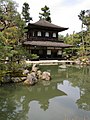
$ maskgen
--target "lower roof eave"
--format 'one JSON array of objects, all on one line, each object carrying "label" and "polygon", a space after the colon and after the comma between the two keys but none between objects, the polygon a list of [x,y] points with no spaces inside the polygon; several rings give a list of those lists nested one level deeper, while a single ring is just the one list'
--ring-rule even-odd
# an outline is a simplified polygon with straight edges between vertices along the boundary
[{"label": "lower roof eave", "polygon": [[46,41],[26,41],[25,43],[24,41],[24,45],[36,46],[43,47],[54,47],[67,48],[72,47],[72,45],[66,44],[60,42],[56,42]]}]

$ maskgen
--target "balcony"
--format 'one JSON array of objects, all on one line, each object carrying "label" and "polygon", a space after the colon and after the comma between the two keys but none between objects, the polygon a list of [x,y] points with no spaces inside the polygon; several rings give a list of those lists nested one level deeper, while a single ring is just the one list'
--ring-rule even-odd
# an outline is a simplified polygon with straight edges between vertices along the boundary
[{"label": "balcony", "polygon": [[53,38],[47,37],[30,37],[26,40],[31,41],[35,41],[33,40],[38,41],[43,41],[41,40],[46,41],[57,41],[58,39],[59,38],[55,38],[51,37]]}]

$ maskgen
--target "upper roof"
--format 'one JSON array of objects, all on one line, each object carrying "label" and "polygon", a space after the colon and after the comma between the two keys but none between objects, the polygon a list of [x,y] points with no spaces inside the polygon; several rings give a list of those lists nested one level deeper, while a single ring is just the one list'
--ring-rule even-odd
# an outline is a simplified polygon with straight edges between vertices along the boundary
[{"label": "upper roof", "polygon": [[30,23],[29,25],[31,26],[32,25],[33,26],[42,27],[50,29],[56,30],[60,32],[61,31],[67,30],[69,28],[62,27],[51,23],[45,20],[42,19],[34,23]]}]

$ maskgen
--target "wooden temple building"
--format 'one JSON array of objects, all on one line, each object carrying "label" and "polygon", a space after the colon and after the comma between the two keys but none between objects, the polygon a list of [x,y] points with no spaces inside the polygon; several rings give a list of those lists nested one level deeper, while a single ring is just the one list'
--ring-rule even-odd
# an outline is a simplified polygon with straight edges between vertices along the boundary
[{"label": "wooden temple building", "polygon": [[62,42],[58,40],[58,33],[68,29],[68,28],[61,27],[53,24],[45,20],[40,20],[34,23],[29,23],[27,27],[28,31],[27,29],[27,39],[23,42],[25,43],[23,43],[26,49],[27,50],[28,50],[30,54],[37,54],[39,57],[39,59],[62,59],[63,51],[64,47],[65,48],[71,47],[71,45],[65,44]]}]

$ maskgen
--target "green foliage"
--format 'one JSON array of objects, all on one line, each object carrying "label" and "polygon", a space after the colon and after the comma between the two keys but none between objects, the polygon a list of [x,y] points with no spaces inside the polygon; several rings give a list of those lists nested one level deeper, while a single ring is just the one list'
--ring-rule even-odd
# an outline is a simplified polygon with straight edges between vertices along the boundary
[{"label": "green foliage", "polygon": [[0,0],[0,26],[2,30],[4,29],[15,25],[15,18],[17,15],[17,10],[16,12],[17,5],[14,1],[10,0]]},{"label": "green foliage", "polygon": [[64,42],[64,36],[60,34],[59,36],[58,34],[58,40],[62,42]]},{"label": "green foliage", "polygon": [[90,10],[81,10],[80,14],[78,16],[79,18],[82,22],[82,26],[83,28],[83,24],[88,27],[86,28],[90,30]]},{"label": "green foliage", "polygon": [[[90,55],[90,10],[81,10],[80,14],[78,16],[79,18],[82,22],[82,29],[79,33],[75,33],[75,31],[73,34],[69,35],[68,34],[65,38],[65,43],[73,45],[72,49],[70,48],[71,49],[66,49],[65,52],[67,54],[71,54],[72,56],[72,58],[78,58],[82,56],[82,57]],[[87,30],[83,30],[84,26],[86,29]]]},{"label": "green foliage", "polygon": [[25,2],[23,5],[22,10],[23,19],[24,19],[26,23],[31,21],[29,20],[32,20],[32,17],[30,17],[29,8],[30,10],[29,4]]},{"label": "green foliage", "polygon": [[22,62],[24,54],[24,49],[23,51],[21,44],[20,46],[20,41],[21,43],[22,39],[24,32],[23,27],[24,29],[25,23],[21,18],[20,14],[18,13],[16,7],[17,9],[17,5],[14,1],[10,0],[0,0],[0,69],[2,72],[3,74],[3,71],[7,71],[5,72],[11,71],[8,73],[14,72],[12,71],[16,71],[20,69],[22,65]]},{"label": "green foliage", "polygon": [[[83,55],[86,54],[86,55],[90,54],[90,10],[81,10],[80,14],[78,16],[79,18],[82,22],[82,31],[81,34],[82,32],[82,36],[83,50]],[[83,28],[86,27],[86,31],[83,31]]]},{"label": "green foliage", "polygon": [[30,72],[32,69],[33,64],[26,64],[25,69],[29,70]]},{"label": "green foliage", "polygon": [[40,56],[37,56],[37,54],[31,54],[31,56],[30,54],[31,58],[36,59]]},{"label": "green foliage", "polygon": [[39,13],[40,16],[38,17],[41,19],[43,19],[47,21],[51,22],[50,11],[49,7],[46,6],[46,5],[42,8],[41,9],[42,13]]}]

